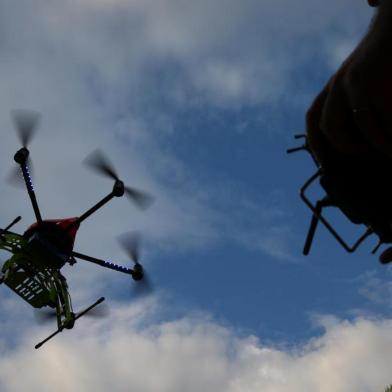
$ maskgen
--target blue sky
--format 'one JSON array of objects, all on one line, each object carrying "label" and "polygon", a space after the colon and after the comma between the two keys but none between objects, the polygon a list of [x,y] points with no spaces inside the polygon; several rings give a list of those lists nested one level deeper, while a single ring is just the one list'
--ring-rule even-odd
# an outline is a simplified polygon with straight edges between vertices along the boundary
[{"label": "blue sky", "polygon": [[[30,147],[35,166],[35,186],[44,217],[52,218],[78,215],[111,190],[111,184],[83,169],[80,161],[97,146],[105,150],[126,182],[154,193],[157,203],[143,214],[123,200],[117,200],[86,222],[79,231],[75,247],[80,252],[129,264],[116,243],[116,235],[137,229],[144,234],[143,259],[156,291],[148,298],[134,298],[128,277],[81,263],[65,269],[76,311],[104,294],[112,311],[105,320],[81,320],[71,332],[60,336],[37,353],[33,345],[49,333],[52,326],[36,327],[31,310],[1,286],[1,391],[33,390],[103,390],[172,391],[283,391],[290,384],[292,391],[354,391],[382,390],[390,381],[391,315],[391,271],[369,253],[374,244],[368,240],[356,254],[348,255],[322,227],[317,233],[310,257],[301,254],[311,215],[297,196],[300,185],[315,171],[311,158],[302,152],[288,157],[285,149],[297,145],[292,136],[303,131],[305,113],[315,95],[366,31],[373,12],[366,4],[350,0],[328,2],[301,0],[293,4],[289,1],[220,0],[192,2],[188,0],[133,1],[112,0],[17,3],[5,0],[1,6],[0,109],[2,143],[0,147],[1,176],[5,177],[18,144],[8,115],[12,108],[30,108],[42,112],[41,131]],[[24,218],[15,230],[23,231],[34,219],[25,193],[5,185],[1,189],[0,217],[4,225],[19,214]],[[344,234],[353,239],[360,229],[349,225],[339,214],[330,215]],[[8,376],[21,366],[28,368],[24,378]]]}]

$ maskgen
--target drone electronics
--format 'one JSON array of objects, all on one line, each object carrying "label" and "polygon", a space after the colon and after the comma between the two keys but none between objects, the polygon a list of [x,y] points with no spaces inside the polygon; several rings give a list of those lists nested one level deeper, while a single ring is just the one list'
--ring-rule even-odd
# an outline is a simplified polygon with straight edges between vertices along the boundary
[{"label": "drone electronics", "polygon": [[[287,154],[303,150],[309,153],[317,166],[317,170],[305,183],[300,190],[300,197],[313,213],[303,252],[304,256],[309,253],[319,220],[341,245],[347,252],[354,252],[365,239],[374,233],[379,239],[372,252],[374,255],[382,244],[392,242],[392,189],[386,180],[392,164],[375,152],[369,153],[366,157],[358,158],[343,156],[327,146],[327,158],[322,166],[318,163],[309,146],[306,135],[295,135],[296,139],[304,138],[305,143],[301,146],[287,150]],[[325,207],[338,207],[353,224],[362,224],[366,228],[364,232],[352,245],[348,245],[346,241],[340,236],[327,219],[321,214]],[[306,191],[317,179],[326,193],[325,197],[315,203],[308,198]],[[381,259],[384,264],[389,261]]]},{"label": "drone electronics", "polygon": [[99,304],[104,301],[103,297],[79,313],[74,314],[66,280],[60,271],[65,264],[75,265],[77,259],[88,261],[109,269],[121,272],[132,276],[135,281],[144,281],[145,274],[142,266],[139,262],[139,236],[128,234],[121,236],[121,244],[133,261],[133,268],[126,267],[80,253],[73,250],[76,235],[81,223],[113,198],[125,195],[139,208],[145,209],[152,203],[153,199],[149,194],[134,188],[125,186],[116,173],[114,169],[102,152],[96,150],[85,160],[85,164],[99,173],[111,178],[115,182],[112,191],[94,206],[78,217],[73,217],[65,219],[42,219],[29,171],[29,151],[27,147],[36,129],[38,118],[36,113],[28,111],[15,111],[13,116],[22,147],[15,154],[14,159],[19,166],[34,212],[36,220],[22,235],[10,231],[11,227],[21,220],[19,216],[4,229],[0,229],[0,248],[9,252],[13,255],[4,262],[1,271],[0,284],[3,283],[35,308],[51,308],[57,319],[57,331],[35,346],[36,349],[63,330],[73,328],[75,321],[89,312]]}]

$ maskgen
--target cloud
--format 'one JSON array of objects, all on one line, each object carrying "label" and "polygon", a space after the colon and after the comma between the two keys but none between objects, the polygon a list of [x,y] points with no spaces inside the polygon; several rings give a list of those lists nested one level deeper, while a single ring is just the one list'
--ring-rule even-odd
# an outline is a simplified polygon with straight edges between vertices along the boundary
[{"label": "cloud", "polygon": [[[10,87],[18,81],[25,92],[27,87],[43,92],[40,78],[29,78],[30,74],[41,70],[54,86],[59,86],[53,99],[63,99],[63,94],[75,92],[89,100],[94,92],[96,102],[115,110],[127,105],[126,98],[133,97],[132,92],[143,95],[140,99],[153,95],[143,88],[150,76],[149,71],[158,70],[165,80],[174,64],[177,68],[177,81],[165,95],[169,97],[197,95],[201,100],[225,105],[264,102],[280,97],[293,69],[322,51],[329,55],[335,46],[355,44],[355,40],[366,29],[370,11],[366,6],[361,7],[352,0],[328,2],[301,0],[296,2],[295,11],[287,0],[273,2],[248,0],[239,3],[234,0],[223,0],[191,2],[187,0],[163,0],[159,1],[57,2],[49,6],[43,2],[35,3],[34,7],[28,2],[4,2],[2,28],[6,33],[2,42],[4,58],[1,65],[12,67],[13,78],[8,78]],[[23,91],[11,89],[12,93],[8,100],[23,97]],[[352,9],[353,17],[347,17],[347,9]],[[189,100],[176,100],[176,103],[186,104]],[[33,10],[35,18],[29,18]],[[129,101],[128,111],[133,105]],[[54,65],[57,71],[53,76]]]},{"label": "cloud", "polygon": [[[139,228],[149,237],[164,245],[173,242],[189,246],[215,240],[222,231],[221,211],[214,209],[201,192],[188,166],[164,147],[174,131],[174,120],[179,106],[207,105],[230,108],[276,101],[284,94],[293,69],[311,58],[312,52],[321,48],[308,46],[307,39],[323,40],[332,25],[343,25],[341,13],[355,4],[349,0],[332,4],[301,0],[293,11],[288,1],[266,2],[223,0],[192,2],[183,0],[133,1],[56,2],[49,5],[42,1],[36,3],[4,1],[2,5],[0,79],[2,86],[0,94],[0,118],[3,138],[0,148],[1,176],[5,174],[17,145],[9,119],[9,110],[16,107],[27,107],[43,112],[41,136],[30,146],[36,166],[36,189],[45,216],[78,215],[110,190],[110,185],[80,170],[80,162],[88,152],[97,146],[104,146],[126,181],[157,195],[157,204],[145,216],[133,210],[132,227],[112,217],[124,215],[125,203],[115,203],[95,216],[94,245],[103,244],[114,231]],[[13,200],[13,204],[3,203],[1,214],[5,220],[22,213],[26,223],[34,220],[24,194],[4,187],[2,191],[3,200]],[[114,245],[105,245],[97,251],[113,255]],[[353,22],[339,37],[354,31],[359,22]],[[78,240],[85,248],[90,241],[82,235]],[[279,239],[267,238],[263,244],[278,243]],[[314,15],[311,19],[303,12],[305,8]],[[285,232],[284,228],[277,228],[274,233]],[[209,201],[215,197],[210,189]],[[94,225],[88,221],[86,228]]]},{"label": "cloud", "polygon": [[[139,228],[158,249],[189,249],[228,239],[281,258],[290,258],[287,240],[292,233],[282,222],[282,208],[251,201],[229,183],[219,189],[201,183],[186,163],[166,147],[176,132],[187,132],[175,128],[174,118],[180,110],[196,107],[235,109],[250,106],[260,107],[296,93],[298,89],[288,90],[293,70],[304,64],[312,64],[314,57],[334,58],[328,66],[332,69],[355,42],[369,15],[353,0],[327,2],[300,0],[293,5],[289,0],[266,1],[244,0],[187,1],[183,0],[116,0],[48,2],[41,0],[33,2],[4,0],[0,7],[0,131],[0,177],[5,175],[18,144],[9,119],[9,109],[24,107],[35,109],[44,113],[39,136],[31,145],[37,194],[44,216],[60,217],[80,214],[111,190],[111,184],[81,169],[80,162],[94,147],[104,147],[126,182],[149,191],[157,197],[157,204],[144,215],[121,200],[116,200],[87,222],[78,234],[77,250],[110,259],[122,258],[114,238],[117,233]],[[207,316],[187,315],[181,319],[157,321],[157,313],[168,311],[153,299],[130,306],[115,306],[109,320],[91,323],[85,318],[73,331],[64,333],[38,352],[31,347],[51,331],[32,327],[25,313],[26,305],[2,293],[0,390],[13,392],[24,389],[46,391],[105,390],[122,391],[282,391],[353,391],[380,390],[390,382],[391,322],[359,319],[351,323],[339,320],[328,325],[323,335],[292,352],[266,346],[255,338],[239,336],[231,329],[217,324]],[[75,302],[81,303],[105,285],[106,277],[80,262],[70,281]],[[0,217],[7,222],[22,213],[25,225],[35,221],[26,194],[3,186],[1,192]],[[353,9],[359,18],[347,24],[347,16]],[[331,36],[328,32],[338,29],[338,34]]]},{"label": "cloud", "polygon": [[[251,392],[255,391],[331,392],[382,390],[390,381],[390,364],[392,345],[392,320],[372,320],[360,319],[350,322],[328,317],[319,319],[325,330],[321,336],[293,349],[287,350],[265,345],[253,336],[241,336],[231,329],[218,324],[205,314],[189,314],[180,319],[156,321],[156,310],[161,309],[163,305],[151,300],[131,306],[127,305],[115,306],[109,319],[98,321],[81,320],[74,330],[65,332],[37,351],[33,351],[32,345],[42,338],[43,330],[31,329],[15,351],[9,352],[4,350],[0,360],[0,385],[3,392],[12,392],[28,388],[31,392],[57,390],[66,392],[75,390],[96,391],[123,391],[136,390],[142,392],[152,391],[173,392],[194,391]],[[23,368],[23,378],[19,375]]]},{"label": "cloud", "polygon": [[[3,4],[7,14],[2,27],[5,32],[2,43],[1,81],[4,88],[0,94],[2,138],[1,149],[2,176],[6,174],[6,168],[12,167],[12,155],[18,145],[9,120],[9,109],[16,107],[31,107],[43,113],[40,135],[32,144],[31,151],[36,168],[35,182],[37,194],[44,216],[79,215],[111,190],[111,185],[81,170],[80,163],[86,154],[97,146],[102,147],[114,160],[124,180],[149,191],[156,196],[157,202],[151,211],[143,215],[117,200],[93,218],[100,229],[90,231],[94,241],[80,239],[81,243],[104,243],[106,238],[125,229],[139,228],[151,238],[168,242],[174,237],[181,238],[182,243],[197,235],[208,237],[210,230],[210,211],[193,195],[188,195],[186,170],[181,163],[163,151],[155,141],[149,126],[140,114],[133,111],[132,106],[137,106],[136,98],[127,103],[127,97],[136,82],[135,74],[139,76],[137,59],[142,58],[142,65],[146,62],[142,49],[131,44],[140,33],[131,27],[138,12],[133,3],[122,4],[118,3],[95,5],[69,2],[34,7],[34,19],[29,18],[33,11],[28,3],[15,5],[7,2]],[[2,204],[2,216],[8,219],[22,212],[26,223],[34,220],[25,194],[4,186],[1,197],[12,202]],[[129,219],[119,222],[118,216],[123,216],[125,208],[133,215],[132,227],[129,227]],[[176,188],[175,194],[167,185],[169,175]],[[174,174],[182,170],[186,173],[174,181]]]},{"label": "cloud", "polygon": [[392,279],[391,281],[392,270],[390,267],[386,267],[381,271],[367,271],[356,278],[353,281],[358,287],[359,294],[361,295],[374,304],[382,305],[386,305],[388,308],[392,307]]}]

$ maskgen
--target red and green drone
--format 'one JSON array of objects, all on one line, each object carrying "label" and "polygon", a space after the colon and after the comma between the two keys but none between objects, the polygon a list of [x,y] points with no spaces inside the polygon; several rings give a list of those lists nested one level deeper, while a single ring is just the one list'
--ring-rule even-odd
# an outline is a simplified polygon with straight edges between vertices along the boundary
[{"label": "red and green drone", "polygon": [[42,219],[29,171],[29,151],[27,147],[36,129],[39,114],[29,111],[14,111],[14,118],[16,127],[22,146],[14,155],[14,159],[19,166],[34,212],[36,220],[22,235],[10,231],[11,227],[22,219],[18,217],[4,229],[0,229],[0,249],[10,252],[12,256],[4,262],[1,270],[0,283],[4,284],[35,308],[43,308],[48,307],[54,310],[57,321],[57,330],[51,335],[35,346],[36,349],[63,330],[73,328],[75,321],[105,300],[103,296],[80,313],[74,313],[65,277],[61,274],[61,268],[68,263],[72,265],[76,263],[76,259],[82,259],[99,265],[103,267],[130,275],[136,281],[146,280],[143,268],[139,261],[139,245],[138,236],[130,234],[120,237],[120,242],[134,263],[133,268],[129,268],[96,258],[74,251],[74,243],[77,232],[81,223],[113,198],[125,195],[141,209],[147,208],[153,202],[153,197],[146,193],[132,187],[127,187],[119,178],[114,169],[102,152],[98,151],[93,152],[85,161],[88,166],[98,172],[109,177],[115,181],[112,191],[94,206],[78,217],[63,219]]}]

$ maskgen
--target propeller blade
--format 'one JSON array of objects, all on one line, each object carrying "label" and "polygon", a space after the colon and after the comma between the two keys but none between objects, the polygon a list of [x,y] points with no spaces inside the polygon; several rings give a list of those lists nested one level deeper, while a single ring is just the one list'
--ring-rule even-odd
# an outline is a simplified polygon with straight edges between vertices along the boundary
[{"label": "propeller blade", "polygon": [[149,274],[148,275],[144,269],[144,275],[142,280],[134,282],[133,287],[132,285],[131,295],[134,297],[139,297],[137,298],[144,297],[150,295],[154,291],[154,287],[151,281]]},{"label": "propeller blade", "polygon": [[[135,262],[135,268],[138,264],[141,268],[141,266],[139,262],[140,258],[140,253],[142,238],[140,232],[129,232],[117,237],[120,244],[129,257]],[[132,296],[137,297],[143,297],[148,295],[152,293],[154,288],[149,275],[143,267],[143,279],[135,281],[131,291]]]},{"label": "propeller blade", "polygon": [[24,183],[23,177],[20,169],[19,166],[14,166],[9,172],[5,180],[7,183],[13,186],[22,188],[23,187],[25,186]]},{"label": "propeller blade", "polygon": [[36,131],[40,116],[40,114],[34,111],[18,109],[11,112],[14,123],[22,146],[26,148],[32,139]]},{"label": "propeller blade", "polygon": [[141,236],[140,233],[136,232],[130,232],[122,235],[118,237],[118,240],[120,244],[127,254],[134,262],[135,263],[139,263],[140,255],[141,240]]},{"label": "propeller blade", "polygon": [[144,210],[150,207],[153,202],[154,202],[155,198],[149,194],[145,192],[132,187],[125,187],[125,192],[128,198],[137,205],[140,209]]},{"label": "propeller blade", "polygon": [[[87,156],[83,162],[87,166],[95,171],[100,174],[110,178],[116,181],[119,180],[119,176],[111,163],[101,150],[97,149]],[[131,187],[125,187],[125,193],[130,200],[136,204],[136,206],[143,210],[147,209],[154,201],[154,197],[147,193],[138,189]]]},{"label": "propeller blade", "polygon": [[98,173],[107,177],[109,177],[115,180],[119,179],[117,174],[113,166],[108,159],[103,153],[103,152],[97,149],[87,156],[83,162],[87,166],[89,167]]},{"label": "propeller blade", "polygon": [[[9,172],[5,179],[5,180],[8,184],[18,188],[25,188],[25,183],[23,177],[23,175],[19,166],[20,165],[15,165]],[[29,158],[27,163],[29,169],[30,177],[34,178],[34,168],[31,159]]]}]

